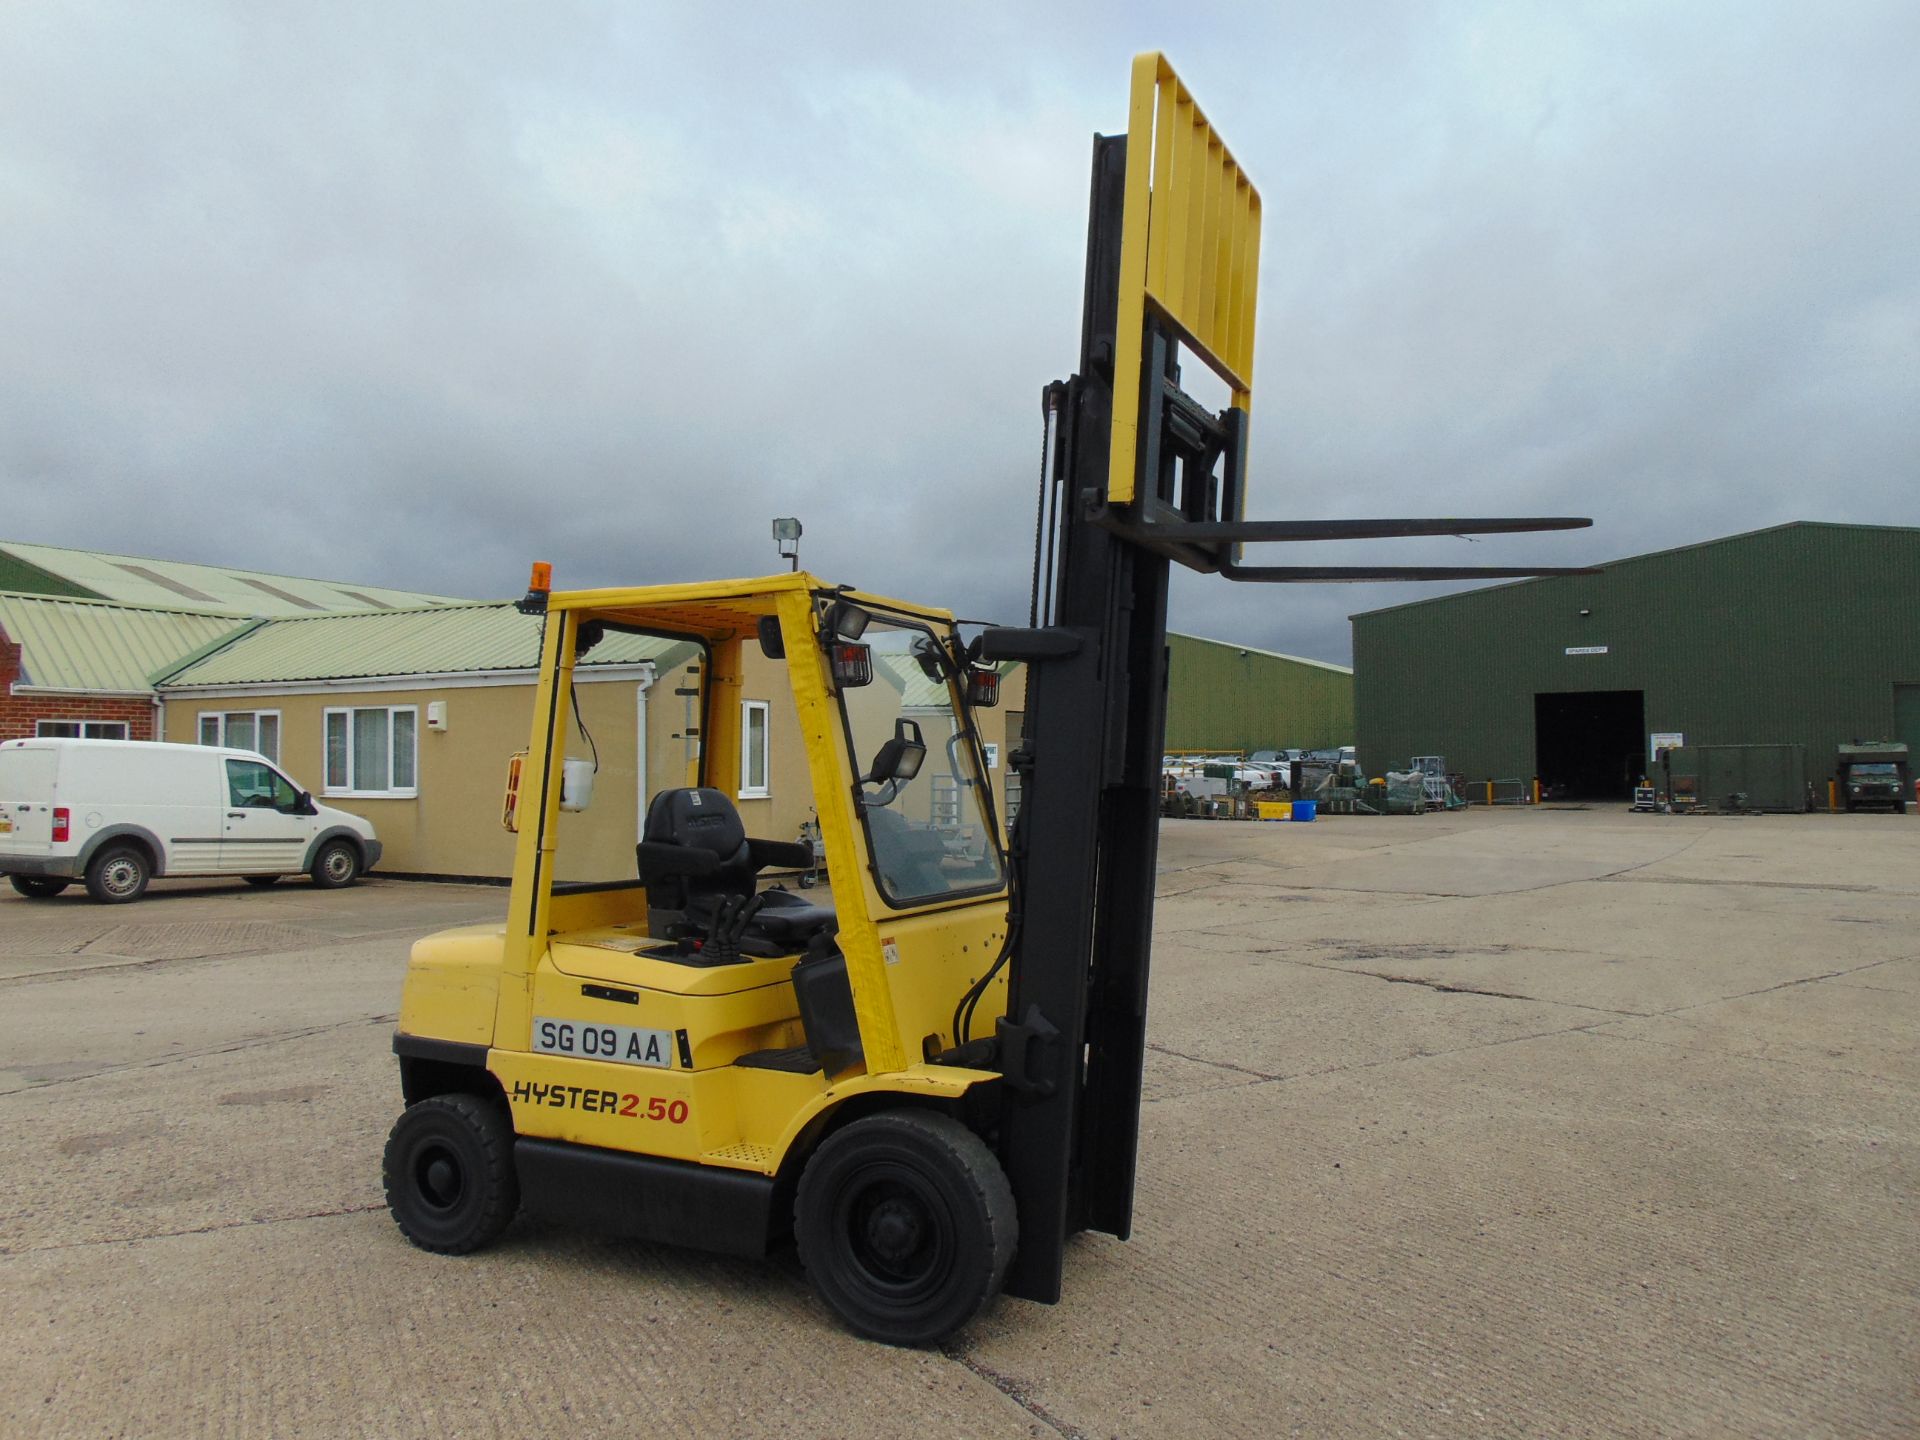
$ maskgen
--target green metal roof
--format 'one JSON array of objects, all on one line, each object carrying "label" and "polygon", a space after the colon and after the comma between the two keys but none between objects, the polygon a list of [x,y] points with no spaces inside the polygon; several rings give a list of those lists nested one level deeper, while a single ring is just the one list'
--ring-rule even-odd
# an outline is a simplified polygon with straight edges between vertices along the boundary
[{"label": "green metal roof", "polygon": [[381,611],[460,602],[442,596],[353,583],[292,577],[240,568],[127,556],[59,547],[0,541],[0,581],[18,590],[91,596],[122,604],[221,611],[244,615],[286,616],[349,611]]},{"label": "green metal roof", "polygon": [[[529,670],[538,666],[541,618],[522,614],[508,602],[428,607],[424,609],[267,620],[210,654],[186,664],[164,678],[161,689],[219,685],[252,685],[361,678]],[[581,663],[584,669],[652,660],[664,667],[694,652],[689,642],[609,632]]]},{"label": "green metal roof", "polygon": [[[1704,555],[1730,548],[1746,548],[1763,538],[1793,532],[1808,534],[1908,536],[1920,535],[1920,527],[1894,526],[1846,522],[1792,521],[1761,528],[1630,556],[1599,564],[1597,569],[1608,572],[1689,553]],[[1425,606],[1444,606],[1468,596],[1539,586],[1553,587],[1567,577],[1546,576],[1525,578],[1419,598],[1350,615],[1350,621]]]},{"label": "green metal roof", "polygon": [[242,618],[37,595],[0,593],[0,629],[22,647],[22,673],[17,684],[61,690],[145,692],[155,674],[171,668],[198,650],[245,630],[249,623]]},{"label": "green metal roof", "polygon": [[1241,654],[1281,660],[1296,664],[1347,675],[1353,674],[1352,667],[1338,664],[1250,646],[1177,632],[1169,631],[1169,640],[1196,645],[1215,646]]}]

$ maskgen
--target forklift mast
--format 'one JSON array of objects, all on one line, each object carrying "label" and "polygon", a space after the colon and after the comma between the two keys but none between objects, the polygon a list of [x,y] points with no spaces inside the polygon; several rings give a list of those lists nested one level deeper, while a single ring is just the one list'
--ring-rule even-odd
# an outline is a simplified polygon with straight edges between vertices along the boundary
[{"label": "forklift mast", "polygon": [[[1173,562],[1240,581],[1492,578],[1582,572],[1570,568],[1243,566],[1240,546],[1250,543],[1569,529],[1591,523],[1573,518],[1311,521],[1243,520],[1261,210],[1259,195],[1161,54],[1135,58],[1127,135],[1095,137],[1078,373],[1044,391],[1049,436],[1039,509],[1031,627],[986,631],[982,657],[1029,662],[1025,740],[1009,761],[1022,776],[1023,802],[1011,839],[1007,1008],[995,1031],[1004,1098],[998,1149],[1019,1207],[1020,1242],[1005,1284],[1009,1294],[1049,1302],[1059,1299],[1066,1238],[1082,1230],[1130,1234],[1143,1065],[1167,675],[1167,591]],[[1180,388],[1182,354],[1207,367],[1229,388],[1230,405],[1215,414]]]}]

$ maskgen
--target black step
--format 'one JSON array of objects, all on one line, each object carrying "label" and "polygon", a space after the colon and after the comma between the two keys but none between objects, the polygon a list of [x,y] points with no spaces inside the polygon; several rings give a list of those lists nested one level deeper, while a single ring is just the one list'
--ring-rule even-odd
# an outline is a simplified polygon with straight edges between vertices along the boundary
[{"label": "black step", "polygon": [[819,1073],[822,1067],[813,1058],[807,1046],[802,1045],[790,1048],[762,1050],[741,1055],[733,1064],[747,1068],[759,1068],[801,1074]]}]

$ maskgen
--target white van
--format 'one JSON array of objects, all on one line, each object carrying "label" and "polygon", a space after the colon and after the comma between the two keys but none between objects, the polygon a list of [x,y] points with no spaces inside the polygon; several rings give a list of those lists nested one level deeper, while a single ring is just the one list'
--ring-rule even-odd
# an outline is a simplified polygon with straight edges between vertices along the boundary
[{"label": "white van", "polygon": [[45,738],[0,742],[0,871],[22,895],[47,899],[81,878],[95,901],[114,904],[137,899],[153,876],[231,875],[265,886],[284,875],[306,873],[323,889],[348,885],[378,862],[382,848],[370,823],[359,816],[320,805],[257,752],[195,745],[131,741]]}]

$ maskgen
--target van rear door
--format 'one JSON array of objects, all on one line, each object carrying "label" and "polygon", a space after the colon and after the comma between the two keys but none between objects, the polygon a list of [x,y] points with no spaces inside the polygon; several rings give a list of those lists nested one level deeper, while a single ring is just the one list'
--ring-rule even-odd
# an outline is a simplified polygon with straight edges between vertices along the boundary
[{"label": "van rear door", "polygon": [[51,827],[54,783],[57,771],[58,751],[52,746],[10,745],[0,747],[0,854],[45,855],[51,851]]}]

